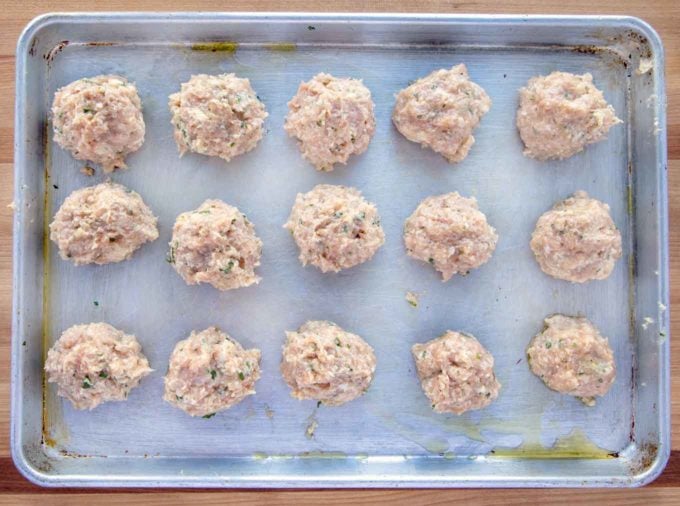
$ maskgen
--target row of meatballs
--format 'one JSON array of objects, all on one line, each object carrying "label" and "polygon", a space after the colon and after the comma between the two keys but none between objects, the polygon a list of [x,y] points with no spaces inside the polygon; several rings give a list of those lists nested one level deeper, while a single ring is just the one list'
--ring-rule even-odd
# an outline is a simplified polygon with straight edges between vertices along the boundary
[{"label": "row of meatballs", "polygon": [[[132,389],[152,371],[137,339],[105,323],[92,323],[69,327],[49,351],[45,365],[48,381],[58,385],[58,394],[66,398],[78,409],[92,409],[103,402],[125,400]],[[255,392],[255,383],[260,377],[260,350],[244,348],[227,334],[214,326],[195,333],[175,345],[164,380],[164,400],[192,416],[211,417],[216,413],[229,408]],[[376,366],[376,358],[372,347],[360,337],[328,321],[308,321],[296,331],[286,333],[280,369],[293,397],[302,400],[315,400],[329,406],[343,405],[365,393],[372,382]],[[586,318],[554,315],[545,319],[544,329],[532,339],[527,349],[529,367],[548,387],[560,393],[575,396],[588,406],[594,406],[596,397],[604,395],[612,385],[616,372],[613,354],[608,342]],[[411,348],[422,389],[435,412],[460,414],[485,407],[497,398],[501,386],[493,372],[494,358],[474,336],[461,332],[447,331],[439,337]]]},{"label": "row of meatballs", "polygon": [[[139,149],[144,141],[145,129],[141,102],[136,87],[122,76],[103,75],[74,81],[56,92],[52,108],[54,140],[78,159],[99,164],[106,173],[125,166],[124,157]],[[524,154],[539,160],[564,159],[582,151],[586,145],[602,140],[611,127],[621,122],[598,88],[594,85],[590,74],[577,75],[558,71],[545,76],[533,77],[520,91],[516,124],[525,147]],[[168,99],[174,136],[181,156],[188,151],[229,160],[255,148],[262,137],[267,111],[247,79],[232,74],[212,75],[195,75]],[[297,93],[288,104],[289,110],[284,127],[289,135],[296,138],[303,157],[319,170],[331,171],[337,163],[346,164],[350,156],[362,153],[368,148],[376,124],[371,93],[361,80],[321,73],[299,86]],[[465,65],[461,64],[448,69],[439,69],[397,93],[392,119],[399,132],[408,139],[441,154],[451,163],[463,161],[474,143],[473,132],[491,106],[491,100],[483,88],[470,80]]]},{"label": "row of meatballs", "polygon": [[[119,184],[107,182],[77,190],[65,199],[50,225],[50,237],[57,244],[61,257],[73,261],[76,265],[118,262],[127,259],[145,243],[158,238],[157,219],[138,194]],[[167,260],[189,285],[208,283],[221,291],[253,285],[261,280],[255,270],[260,264],[262,243],[249,219],[235,207],[218,200],[207,200],[196,209],[179,215],[174,225]],[[335,272],[355,266],[371,259],[384,242],[385,237],[376,206],[364,199],[357,189],[343,186],[322,184],[303,194],[298,194],[285,227],[290,231],[299,249],[299,259],[303,265],[312,264],[323,272]],[[558,203],[539,218],[529,244],[542,271],[558,279],[579,282],[608,278],[622,253],[621,236],[610,215],[608,205],[577,191],[572,197]],[[464,275],[488,261],[495,250],[498,235],[478,207],[475,199],[463,197],[454,192],[425,198],[405,221],[403,238],[408,255],[429,264],[441,274],[444,282],[456,274]]]}]

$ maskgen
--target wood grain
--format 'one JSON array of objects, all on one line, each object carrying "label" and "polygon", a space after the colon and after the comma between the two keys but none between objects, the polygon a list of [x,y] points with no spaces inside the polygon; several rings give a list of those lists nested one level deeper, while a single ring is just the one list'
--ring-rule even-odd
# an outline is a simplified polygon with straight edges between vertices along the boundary
[{"label": "wood grain", "polygon": [[148,493],[79,494],[75,493],[53,495],[47,494],[9,494],[0,496],[0,506],[34,505],[39,503],[43,506],[72,506],[81,504],[142,506],[162,506],[198,503],[202,506],[242,506],[294,504],[298,506],[317,506],[322,503],[328,506],[349,505],[375,505],[392,506],[402,504],[412,506],[449,505],[454,503],[493,506],[517,506],[531,504],[550,504],[570,506],[576,503],[589,504],[615,504],[619,506],[629,506],[647,503],[655,505],[677,504],[677,494],[673,489],[647,488],[628,492],[605,490],[569,490],[565,491],[543,490],[457,490],[451,491],[429,490],[402,490],[311,491],[221,492],[170,492]]},{"label": "wood grain", "polygon": [[[154,505],[182,504],[200,501],[201,506],[237,504],[241,505],[290,503],[299,505],[336,504],[448,504],[456,501],[490,505],[535,503],[540,504],[604,503],[622,505],[647,503],[656,504],[680,504],[680,431],[675,431],[672,440],[673,455],[666,471],[652,486],[635,490],[575,490],[557,491],[535,490],[430,490],[424,491],[378,490],[334,491],[159,491],[50,490],[37,488],[24,480],[13,467],[9,454],[9,352],[11,308],[11,246],[12,214],[6,206],[12,201],[14,54],[17,37],[28,21],[41,13],[57,11],[136,10],[212,11],[217,10],[248,11],[327,11],[483,13],[597,14],[626,14],[643,18],[660,33],[665,47],[668,102],[669,178],[671,274],[671,307],[680,304],[680,160],[680,0],[570,0],[528,0],[486,1],[414,0],[361,2],[346,0],[327,2],[308,0],[232,0],[228,3],[219,3],[212,0],[179,1],[155,0],[138,1],[124,0],[97,2],[86,0],[39,1],[35,0],[0,0],[0,161],[0,298],[0,505],[42,504],[47,505],[105,504]],[[672,353],[672,409],[673,425],[680,428],[680,312],[671,312]]]}]

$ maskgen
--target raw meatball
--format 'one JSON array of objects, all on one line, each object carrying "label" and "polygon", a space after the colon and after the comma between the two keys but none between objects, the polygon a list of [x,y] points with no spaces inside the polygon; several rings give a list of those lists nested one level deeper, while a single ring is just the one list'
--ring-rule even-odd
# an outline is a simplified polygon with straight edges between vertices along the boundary
[{"label": "raw meatball", "polygon": [[412,257],[429,263],[442,274],[442,279],[446,281],[458,273],[463,275],[485,263],[490,259],[495,249],[498,237],[494,228],[487,223],[486,217],[478,208],[476,199],[462,197],[456,192],[425,198],[405,223],[404,238],[407,254]]},{"label": "raw meatball", "polygon": [[363,153],[367,149],[375,128],[374,106],[370,91],[363,84],[361,80],[348,78],[337,78],[322,72],[307,82],[301,83],[295,96],[288,104],[289,110],[284,127],[289,135],[297,138],[302,155],[320,171],[332,171],[336,163],[346,164],[350,155]]},{"label": "raw meatball", "polygon": [[299,259],[303,265],[310,263],[324,272],[335,272],[355,266],[369,260],[384,243],[384,234],[376,207],[361,196],[361,192],[355,188],[336,185],[318,185],[308,193],[298,194],[289,218],[284,227],[290,231],[300,250]]},{"label": "raw meatball", "polygon": [[558,204],[540,217],[531,238],[531,248],[543,272],[555,278],[580,283],[588,281],[605,279],[610,275],[616,262],[622,256],[621,236],[609,213],[609,205],[588,197],[587,193],[580,191]]},{"label": "raw meatball", "polygon": [[531,371],[537,376],[551,389],[564,394],[575,396],[589,406],[595,406],[595,396],[603,396],[609,390],[615,379],[616,371],[613,354],[606,338],[602,337],[596,327],[587,318],[566,316],[557,314],[544,319],[544,330],[534,337],[527,348],[527,358]]},{"label": "raw meatball", "polygon": [[308,321],[295,332],[286,332],[287,340],[283,347],[283,359],[281,365],[281,371],[284,379],[292,390],[291,395],[295,398],[303,400],[310,399],[320,401],[327,405],[334,406],[341,405],[362,395],[368,388],[372,380],[376,365],[376,359],[372,347],[359,336],[346,331],[330,321]]},{"label": "raw meatball", "polygon": [[463,63],[448,70],[442,69],[435,71],[402,90],[397,95],[392,117],[394,123],[399,132],[410,141],[420,143],[422,147],[427,147],[442,155],[451,163],[463,161],[475,141],[472,133],[491,106],[491,99],[480,86],[469,80],[467,69]]},{"label": "raw meatball", "polygon": [[145,130],[141,103],[136,87],[123,77],[112,75],[101,75],[96,77],[80,79],[58,90],[55,94],[52,110],[52,117],[55,141],[63,148],[69,151],[76,159],[90,161],[100,165],[106,173],[126,166],[124,159],[127,155],[139,149],[144,142]]},{"label": "raw meatball", "polygon": [[174,127],[174,137],[181,156],[188,151],[210,156],[216,156],[228,161],[237,156],[254,149],[263,135],[264,120],[268,116],[264,106],[252,88],[248,79],[236,77],[234,74],[210,75],[201,74],[192,76],[188,82],[182,83],[180,92],[170,95],[169,104],[172,115],[171,121]]},{"label": "raw meatball", "polygon": [[501,385],[496,379],[493,369],[494,361],[493,357],[472,335],[448,330],[440,337],[422,344],[417,344],[411,347],[423,391],[430,400],[434,411],[440,413],[453,413],[459,415],[469,410],[480,409],[490,404],[498,395]]},{"label": "raw meatball", "polygon": [[601,91],[593,85],[591,74],[576,75],[564,72],[554,72],[547,76],[541,76],[530,79],[526,87],[519,89],[519,107],[516,121],[520,136],[525,146],[524,154],[537,160],[565,159],[583,150],[585,146],[602,140],[611,127],[622,122],[616,116],[613,107],[607,104]]},{"label": "raw meatball", "polygon": [[77,190],[70,194],[57,212],[50,226],[50,238],[57,244],[61,258],[71,260],[77,265],[94,263],[99,265],[127,260],[141,246],[158,238],[157,219],[138,194],[119,184],[108,182]]},{"label": "raw meatball", "polygon": [[106,323],[90,323],[71,327],[65,331],[48,352],[45,368],[48,382],[58,384],[58,395],[67,398],[76,409],[93,409],[103,402],[125,400],[131,390],[137,386],[152,370],[135,336],[126,334]]},{"label": "raw meatball", "polygon": [[180,214],[175,223],[167,259],[188,285],[207,283],[222,291],[249,286],[257,283],[262,279],[255,274],[255,268],[260,265],[262,242],[256,234],[253,224],[235,207],[218,200],[206,200],[198,209]]},{"label": "raw meatball", "polygon": [[247,351],[228,335],[215,327],[210,327],[200,332],[192,332],[188,338],[177,343],[170,358],[168,371],[164,379],[165,388],[164,400],[193,416],[210,417],[219,411],[227,409],[241,402],[246,396],[255,394],[254,386],[260,375],[260,350],[254,348]]}]

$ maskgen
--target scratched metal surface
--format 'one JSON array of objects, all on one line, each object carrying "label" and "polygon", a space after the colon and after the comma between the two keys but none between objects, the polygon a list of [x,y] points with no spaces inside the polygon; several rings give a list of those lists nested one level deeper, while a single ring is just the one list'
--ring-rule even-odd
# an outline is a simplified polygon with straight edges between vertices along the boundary
[{"label": "scratched metal surface", "polygon": [[[19,263],[14,348],[14,455],[25,474],[45,485],[310,486],[613,485],[639,484],[665,462],[661,451],[650,466],[634,467],[643,456],[643,442],[664,446],[666,369],[664,311],[664,183],[659,149],[666,131],[653,133],[653,120],[663,122],[662,55],[651,52],[656,66],[650,75],[637,76],[633,66],[653,44],[635,44],[620,38],[626,23],[641,31],[639,23],[581,19],[581,28],[560,34],[561,19],[536,20],[479,18],[458,19],[459,39],[449,40],[457,18],[283,18],[176,17],[139,15],[127,17],[67,17],[38,27],[36,45],[47,50],[63,39],[70,43],[42,62],[27,56],[27,74],[19,76],[19,136],[38,132],[56,89],[78,78],[106,73],[122,74],[138,85],[148,132],[142,149],[128,158],[129,170],[111,176],[139,193],[159,218],[160,239],[138,251],[130,261],[108,266],[76,267],[61,260],[50,243],[43,262],[43,212],[49,219],[72,190],[103,181],[103,173],[90,178],[78,172],[82,165],[46,137],[44,146],[18,146],[18,247],[25,260]],[[532,76],[558,70],[590,73],[625,123],[611,130],[608,139],[567,160],[544,163],[525,158],[514,124],[518,89]],[[41,385],[41,354],[72,324],[102,320],[137,336],[155,371],[123,403],[108,403],[90,412],[80,412]],[[255,150],[229,163],[193,154],[178,158],[166,98],[193,74],[225,72],[248,78],[269,112],[266,135]],[[368,151],[331,173],[316,173],[282,129],[287,103],[300,83],[321,71],[364,79],[376,105],[377,130]],[[259,285],[222,294],[209,286],[187,286],[164,259],[176,215],[218,197],[247,213],[264,243]],[[373,260],[338,275],[299,265],[296,246],[283,227],[296,194],[323,182],[355,186],[379,208],[387,240]],[[262,349],[262,375],[256,395],[210,419],[193,419],[162,401],[163,376],[175,342],[208,325],[219,325],[245,346]],[[475,133],[476,142],[466,160],[456,166],[402,138],[389,121],[395,92],[429,72],[463,62],[494,103]],[[285,332],[310,319],[328,319],[364,337],[375,349],[378,362],[374,383],[364,397],[338,408],[293,400],[277,369]],[[574,285],[547,277],[540,271],[527,244],[539,214],[578,189],[608,203],[623,237],[624,255],[607,281]],[[500,237],[493,260],[469,275],[443,283],[430,267],[406,257],[401,237],[403,222],[423,197],[454,190],[476,198]],[[592,408],[548,390],[527,368],[524,350],[545,316],[556,312],[585,315],[611,340],[618,373],[613,389]],[[434,414],[419,387],[409,346],[438,336],[448,328],[473,333],[493,354],[502,391],[489,408],[459,416]],[[535,448],[550,448],[560,439],[583,458],[542,461],[531,458]],[[241,42],[236,51],[196,51],[188,43],[216,39]],[[569,47],[589,37],[607,41],[615,51]],[[505,27],[508,37],[483,37],[497,22]],[[407,290],[420,295],[417,309],[405,302]],[[638,436],[632,420],[649,430]],[[595,459],[608,453],[620,453],[619,458]],[[113,46],[85,43],[117,40]],[[44,392],[44,409],[34,410]]]}]

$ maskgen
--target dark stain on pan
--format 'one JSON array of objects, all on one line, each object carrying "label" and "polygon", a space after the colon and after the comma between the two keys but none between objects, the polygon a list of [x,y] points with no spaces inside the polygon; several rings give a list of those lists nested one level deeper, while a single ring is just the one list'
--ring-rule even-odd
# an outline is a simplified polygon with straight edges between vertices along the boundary
[{"label": "dark stain on pan", "polygon": [[641,454],[640,465],[642,469],[647,469],[652,466],[653,463],[657,457],[659,448],[657,444],[653,443],[646,443],[641,446],[640,451]]},{"label": "dark stain on pan", "polygon": [[580,46],[574,46],[573,51],[578,53],[587,54],[597,55],[602,53],[603,49],[602,47],[590,45],[584,45]]},{"label": "dark stain on pan", "polygon": [[106,455],[91,455],[81,454],[76,452],[72,452],[65,449],[61,449],[60,448],[59,453],[62,457],[75,458],[95,458],[93,457],[102,458],[108,458],[108,456]]},{"label": "dark stain on pan", "polygon": [[35,54],[35,49],[38,39],[37,37],[34,37],[31,44],[30,48],[28,52],[30,56],[34,56]]},{"label": "dark stain on pan", "polygon": [[591,34],[592,37],[600,39],[604,42],[610,51],[616,52],[622,60],[631,63],[634,57],[645,58],[653,58],[652,48],[647,37],[633,30],[628,30],[613,36],[606,35],[602,31],[598,30]]},{"label": "dark stain on pan", "polygon": [[635,424],[636,426],[635,417],[635,413],[633,412],[631,419],[631,428],[630,430],[629,439],[631,442],[635,441]]},{"label": "dark stain on pan", "polygon": [[648,38],[641,34],[633,31],[628,31],[623,34],[613,37],[611,41],[622,43],[628,42],[632,42],[639,49],[640,53],[640,57],[645,58],[652,58],[652,53]]},{"label": "dark stain on pan", "polygon": [[[51,123],[47,120],[42,123],[41,134],[41,145],[43,150],[44,168],[43,221],[43,283],[42,306],[42,325],[41,329],[42,349],[42,358],[43,364],[46,358],[49,339],[49,331],[48,324],[50,311],[49,310],[50,301],[49,294],[50,252],[49,225],[51,214],[51,195],[49,189],[51,173],[51,147],[49,133]],[[41,377],[42,387],[42,444],[53,448],[56,444],[49,434],[49,428],[47,402],[47,378],[43,368]]]},{"label": "dark stain on pan", "polygon": [[612,63],[616,65],[621,65],[626,69],[630,63],[629,59],[624,58],[622,55],[608,47],[592,45],[578,45],[570,48],[573,52],[591,55],[604,56],[610,58]]},{"label": "dark stain on pan", "polygon": [[94,42],[89,42],[85,44],[86,46],[95,47],[100,47],[113,46],[119,44],[115,42],[105,41],[92,41]]},{"label": "dark stain on pan", "polygon": [[659,450],[658,444],[649,442],[650,443],[644,443],[639,446],[637,454],[631,460],[629,470],[634,475],[639,475],[650,469],[654,464],[658,456]]},{"label": "dark stain on pan", "polygon": [[51,50],[46,53],[43,57],[48,63],[48,64],[52,62],[55,57],[66,47],[68,46],[69,42],[67,39],[56,44]]},{"label": "dark stain on pan", "polygon": [[35,443],[30,443],[24,446],[24,462],[42,472],[48,474],[52,473],[53,469],[53,465],[49,458],[45,453],[42,446]]},{"label": "dark stain on pan", "polygon": [[[631,385],[637,385],[636,380],[638,366],[637,361],[637,354],[633,354],[632,360],[631,375]],[[631,415],[631,425],[629,437],[631,442],[635,442],[636,439],[635,428],[636,411],[633,408]],[[634,386],[631,390],[630,395],[631,405],[635,407],[636,399],[636,390]],[[631,335],[634,335],[634,329],[631,329]]]}]

